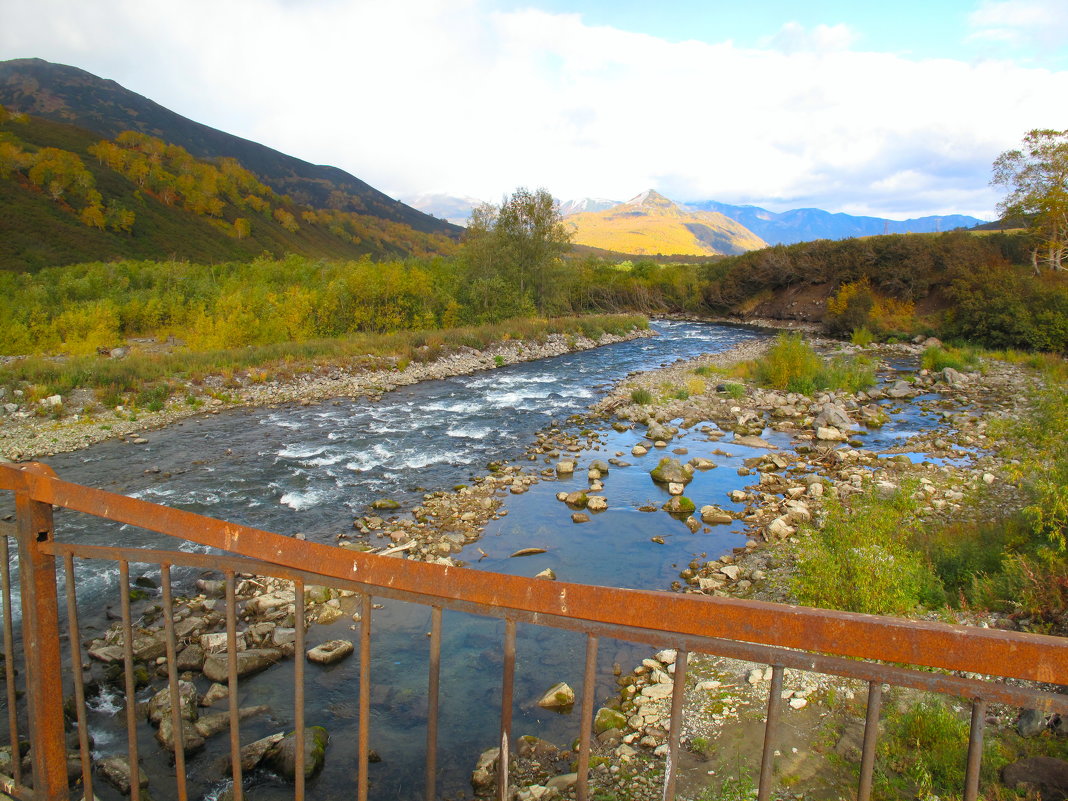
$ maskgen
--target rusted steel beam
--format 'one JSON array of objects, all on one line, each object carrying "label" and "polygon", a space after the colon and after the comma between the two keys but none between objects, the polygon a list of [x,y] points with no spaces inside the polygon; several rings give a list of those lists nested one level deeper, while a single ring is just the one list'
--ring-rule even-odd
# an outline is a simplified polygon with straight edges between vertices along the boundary
[{"label": "rusted steel beam", "polygon": [[[87,718],[83,669],[82,664],[79,621],[77,605],[75,572],[73,557],[67,556],[64,563],[67,603],[71,669],[75,692],[75,709],[78,728],[79,754],[82,769],[83,797],[89,801],[93,800],[92,766]],[[187,801],[184,797],[179,801]]]},{"label": "rusted steel beam", "polygon": [[676,797],[676,789],[679,753],[688,660],[688,652],[684,649],[678,649],[675,663],[674,682],[669,725],[668,748],[665,771],[665,778],[663,790],[663,801],[673,801]]},{"label": "rusted steel beam", "polygon": [[[987,701],[1068,714],[1068,696],[1003,683],[963,678],[950,674],[911,670],[906,668],[706,636],[690,635],[681,638],[670,629],[638,628],[480,605],[469,601],[441,598],[428,594],[373,586],[350,580],[334,579],[337,587],[366,593],[374,591],[381,597],[408,602],[437,605],[451,610],[498,618],[510,617],[519,622],[548,626],[663,648],[670,642],[682,643],[690,651],[730,657],[764,664],[777,663],[795,669],[892,684],[919,690],[946,694],[968,699],[983,698]],[[53,555],[152,563],[168,561],[174,565],[270,575],[293,580],[300,578],[310,583],[323,583],[322,575],[248,558],[145,549],[51,543],[41,549]]]},{"label": "rusted steel beam", "polygon": [[175,632],[174,609],[171,581],[170,565],[165,563],[160,566],[161,571],[162,597],[165,626],[167,671],[171,708],[171,721],[173,736],[175,767],[178,801],[187,801],[187,793],[185,759],[185,729],[193,724],[185,719],[185,711],[182,707],[177,667],[177,645]]},{"label": "rusted steel beam", "polygon": [[983,753],[984,730],[987,705],[984,701],[978,700],[972,704],[968,752],[964,793],[964,801],[976,801],[978,796],[980,772]]},{"label": "rusted steel beam", "polygon": [[[56,565],[54,557],[43,552],[39,546],[55,538],[51,506],[19,493],[16,497],[17,529],[22,607],[23,643],[26,665],[26,690],[31,724],[29,728],[34,801],[57,801],[68,798],[65,733],[62,704],[63,693]],[[18,754],[18,742],[12,743],[13,753]]]},{"label": "rusted steel beam", "polygon": [[784,667],[780,665],[773,665],[766,717],[758,791],[758,801],[768,801],[772,787],[775,752],[775,739],[778,735],[779,721],[782,704],[782,693],[784,674]]},{"label": "rusted steel beam", "polygon": [[589,763],[591,744],[591,734],[594,723],[594,710],[595,701],[597,656],[599,644],[598,638],[588,633],[587,637],[580,725],[580,743],[577,770],[576,797],[578,801],[588,801]]},{"label": "rusted steel beam", "polygon": [[295,801],[303,801],[305,794],[306,775],[305,764],[306,757],[305,748],[305,662],[306,658],[305,583],[299,579],[294,582],[294,614],[295,618],[294,669],[294,711],[295,733]]},{"label": "rusted steel beam", "polygon": [[1061,682],[1068,673],[1068,639],[801,607],[738,599],[630,590],[535,580],[462,568],[390,559],[296,539],[62,481],[46,465],[0,465],[0,489],[17,490],[40,502],[57,505],[332,578],[483,605],[637,628],[657,628],[659,621],[668,620],[678,634],[722,637],[754,643],[1044,682]]},{"label": "rusted steel beam", "polygon": [[[17,700],[15,680],[15,662],[13,621],[11,605],[12,600],[10,574],[10,559],[8,535],[0,535],[0,584],[2,584],[3,604],[3,643],[5,658],[5,680],[9,735],[12,746],[19,741],[17,714]],[[20,760],[12,760],[12,772],[14,783],[19,786],[22,781]]]},{"label": "rusted steel beam", "polygon": [[879,724],[882,704],[882,682],[872,681],[869,685],[860,775],[858,790],[858,801],[869,801],[871,793],[874,763],[877,745]]}]

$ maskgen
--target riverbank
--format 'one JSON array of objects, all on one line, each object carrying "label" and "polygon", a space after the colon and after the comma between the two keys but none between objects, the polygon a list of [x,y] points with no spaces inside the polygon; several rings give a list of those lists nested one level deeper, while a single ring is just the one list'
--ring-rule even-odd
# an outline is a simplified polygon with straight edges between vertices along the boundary
[{"label": "riverbank", "polygon": [[[1028,391],[1041,381],[1032,370],[986,358],[974,372],[920,370],[922,347],[913,345],[876,346],[865,349],[826,340],[810,340],[827,356],[863,353],[899,370],[875,388],[855,393],[822,393],[813,398],[755,388],[728,377],[721,354],[631,376],[595,405],[593,412],[646,435],[635,449],[666,452],[696,434],[722,441],[724,449],[742,442],[765,449],[737,471],[751,482],[729,495],[745,505],[743,511],[707,507],[693,511],[691,527],[742,520],[749,539],[744,546],[710,560],[692,560],[673,585],[677,591],[796,604],[797,563],[805,556],[813,527],[822,527],[830,497],[848,504],[852,496],[910,493],[922,520],[943,522],[997,518],[997,511],[1019,507],[1019,497],[992,418],[1017,418],[1027,410]],[[767,666],[705,655],[692,655],[684,695],[679,781],[680,798],[745,797],[756,784],[770,676]],[[791,797],[835,797],[853,792],[863,730],[864,688],[860,682],[787,669],[784,687],[784,719],[776,731],[777,775]],[[618,692],[598,713],[591,790],[651,801],[660,797],[671,703],[675,692],[673,651],[660,651],[618,677]],[[569,751],[544,743],[534,759],[522,754],[514,770],[522,799],[573,797],[574,775],[561,772]],[[936,423],[891,447],[866,447],[860,432],[877,432],[891,417],[911,411],[930,417]],[[933,619],[987,627],[1020,628],[1028,623],[999,613],[952,610],[947,607],[929,614]],[[991,705],[987,721],[991,738],[1015,737],[1019,709]],[[894,691],[892,713],[898,719],[921,700],[916,693]],[[695,376],[718,376],[717,391],[695,393]],[[789,435],[788,447],[779,439],[765,432]]]},{"label": "riverbank", "polygon": [[0,458],[22,461],[80,449],[108,439],[126,439],[137,445],[147,442],[146,433],[204,413],[217,413],[229,408],[297,403],[308,404],[335,398],[367,397],[375,400],[392,389],[425,381],[475,373],[519,362],[532,361],[654,335],[649,328],[634,327],[627,335],[604,333],[595,339],[581,335],[550,334],[542,340],[502,340],[482,349],[462,347],[431,361],[402,364],[396,360],[383,369],[355,370],[336,367],[296,375],[291,378],[262,378],[253,371],[225,378],[217,375],[209,376],[199,385],[188,385],[186,395],[172,398],[158,411],[119,406],[110,410],[99,410],[90,393],[78,390],[69,398],[56,396],[32,405],[18,397],[0,398],[11,404],[6,415],[0,417]]}]

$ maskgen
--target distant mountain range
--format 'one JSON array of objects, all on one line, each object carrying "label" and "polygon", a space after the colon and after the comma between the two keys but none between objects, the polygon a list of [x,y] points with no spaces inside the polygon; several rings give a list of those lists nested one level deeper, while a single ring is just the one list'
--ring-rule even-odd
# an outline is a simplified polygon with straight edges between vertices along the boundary
[{"label": "distant mountain range", "polygon": [[[778,213],[750,205],[734,205],[712,201],[698,201],[679,205],[683,209],[717,212],[741,224],[769,244],[790,244],[818,239],[838,239],[894,233],[926,233],[973,227],[985,223],[980,219],[964,215],[928,216],[901,221],[883,218],[834,213],[814,208],[796,209]],[[426,212],[440,217],[447,208],[449,221],[463,224],[479,201],[468,198],[456,198],[446,195],[433,195],[409,200],[410,204]],[[561,201],[560,210],[565,217],[580,213],[604,211],[624,202],[601,198],[584,198],[575,200]]]},{"label": "distant mountain range", "polygon": [[986,222],[970,216],[960,215],[929,216],[901,221],[882,218],[834,213],[814,208],[796,209],[778,213],[754,206],[740,206],[711,201],[687,203],[687,208],[719,212],[742,224],[771,244],[788,244],[819,239],[839,239],[886,234],[938,232],[970,227]]},{"label": "distant mountain range", "polygon": [[460,231],[457,227],[396,201],[363,181],[336,167],[315,165],[253,142],[190,120],[110,80],[103,79],[81,69],[37,59],[19,59],[0,62],[0,103],[10,111],[22,112],[53,121],[75,125],[109,140],[127,129],[142,132],[180,146],[201,159],[234,158],[279,194],[288,195],[295,203],[321,209],[349,211],[408,226],[419,232],[457,237]]},{"label": "distant mountain range", "polygon": [[720,213],[684,209],[653,190],[647,190],[629,201],[598,211],[583,211],[566,216],[565,223],[573,228],[574,243],[635,255],[732,255],[764,247],[766,243],[743,226]]}]

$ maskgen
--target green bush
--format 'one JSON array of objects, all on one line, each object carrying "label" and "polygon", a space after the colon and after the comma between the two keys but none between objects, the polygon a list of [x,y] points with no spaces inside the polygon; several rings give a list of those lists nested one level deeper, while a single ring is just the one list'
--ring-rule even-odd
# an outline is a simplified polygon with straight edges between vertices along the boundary
[{"label": "green bush", "polygon": [[939,604],[944,600],[944,593],[938,579],[920,553],[907,545],[909,532],[919,526],[915,503],[908,487],[886,498],[870,491],[856,497],[848,509],[835,499],[828,499],[826,520],[822,529],[807,529],[812,537],[801,547],[793,588],[801,604],[873,614],[906,614],[919,606]]},{"label": "green bush", "polygon": [[979,357],[978,350],[972,347],[956,348],[936,345],[926,348],[922,356],[921,363],[923,368],[936,372],[948,367],[962,371],[970,371],[979,368]]},{"label": "green bush", "polygon": [[874,340],[874,336],[868,328],[862,326],[853,330],[850,337],[852,344],[864,347],[871,345]]},{"label": "green bush", "polygon": [[631,393],[631,401],[636,404],[643,405],[647,405],[652,403],[654,399],[652,393],[645,389],[634,389]]},{"label": "green bush", "polygon": [[870,359],[864,356],[852,357],[839,356],[829,362],[822,359],[800,335],[781,333],[763,357],[742,367],[759,385],[785,391],[811,395],[824,390],[843,390],[854,392],[872,386],[875,382],[874,366]]}]

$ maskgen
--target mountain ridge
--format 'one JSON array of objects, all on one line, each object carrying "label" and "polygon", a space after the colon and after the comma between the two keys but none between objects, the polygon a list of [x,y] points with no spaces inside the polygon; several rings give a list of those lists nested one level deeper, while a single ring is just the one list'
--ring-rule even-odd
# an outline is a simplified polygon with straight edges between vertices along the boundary
[{"label": "mountain ridge", "polygon": [[268,186],[300,203],[323,209],[335,209],[373,216],[412,227],[415,231],[458,237],[462,229],[396,201],[360,179],[334,166],[313,164],[268,147],[191,120],[112,81],[76,67],[31,58],[0,61],[0,104],[15,112],[22,112],[58,122],[72,124],[110,139],[127,130],[135,130],[181,146],[198,158],[232,157],[261,178]]}]

